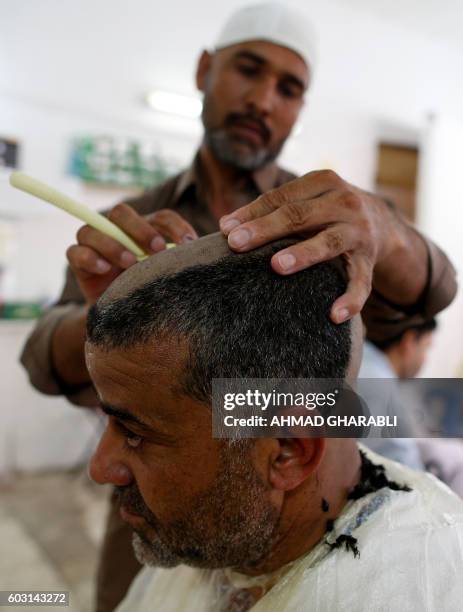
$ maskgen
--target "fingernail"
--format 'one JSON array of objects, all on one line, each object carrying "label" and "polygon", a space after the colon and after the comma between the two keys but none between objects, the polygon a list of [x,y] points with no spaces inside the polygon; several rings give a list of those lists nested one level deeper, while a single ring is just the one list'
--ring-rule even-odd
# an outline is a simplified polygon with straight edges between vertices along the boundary
[{"label": "fingernail", "polygon": [[287,253],[282,255],[278,256],[278,262],[280,266],[284,271],[288,271],[292,268],[293,268],[296,262],[296,259],[294,255]]},{"label": "fingernail", "polygon": [[187,234],[188,235],[184,235],[181,241],[181,243],[187,243],[196,239],[195,238],[193,235]]},{"label": "fingernail", "polygon": [[240,222],[236,219],[229,219],[220,222],[220,229],[225,233],[230,233],[232,230],[240,225]]},{"label": "fingernail", "polygon": [[155,236],[150,243],[150,247],[152,251],[157,252],[161,250],[165,249],[166,245],[165,240],[160,236]]},{"label": "fingernail", "polygon": [[337,322],[340,323],[344,322],[350,318],[350,313],[348,309],[346,308],[341,308],[335,312],[335,317]]},{"label": "fingernail", "polygon": [[123,252],[120,257],[121,266],[124,268],[127,268],[136,263],[137,260],[134,254],[128,251],[123,251]]},{"label": "fingernail", "polygon": [[96,264],[97,272],[102,274],[107,273],[111,269],[111,265],[106,261],[102,259],[97,259]]},{"label": "fingernail", "polygon": [[233,231],[229,236],[228,241],[231,247],[240,248],[245,246],[249,241],[251,237],[251,232],[246,229],[241,229]]}]

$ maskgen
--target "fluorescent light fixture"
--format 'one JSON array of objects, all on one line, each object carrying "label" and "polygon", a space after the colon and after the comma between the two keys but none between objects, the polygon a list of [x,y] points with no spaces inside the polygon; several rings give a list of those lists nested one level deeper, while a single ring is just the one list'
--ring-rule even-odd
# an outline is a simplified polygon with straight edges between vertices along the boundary
[{"label": "fluorescent light fixture", "polygon": [[147,104],[157,111],[179,116],[186,118],[196,119],[201,115],[202,103],[198,97],[194,96],[188,96],[160,90],[155,90],[147,94],[146,98]]}]

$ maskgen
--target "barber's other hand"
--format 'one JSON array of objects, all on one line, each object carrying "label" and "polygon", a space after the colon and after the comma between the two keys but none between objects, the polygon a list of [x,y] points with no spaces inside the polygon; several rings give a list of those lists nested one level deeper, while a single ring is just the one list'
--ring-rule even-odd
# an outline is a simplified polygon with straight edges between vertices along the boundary
[{"label": "barber's other hand", "polygon": [[[77,243],[69,247],[66,254],[71,268],[75,274],[81,289],[88,303],[93,304],[120,273],[137,262],[136,257],[118,242],[87,225],[83,225],[77,232]],[[145,216],[141,216],[128,204],[123,203],[115,206],[108,214],[108,218],[133,239],[146,253],[151,254],[158,252],[166,248],[166,241],[178,244],[197,238],[197,234],[191,225],[177,213],[169,209],[163,209]]]},{"label": "barber's other hand", "polygon": [[272,268],[279,274],[287,275],[302,270],[320,262],[340,256],[344,258],[348,275],[348,286],[345,294],[338,298],[332,306],[331,317],[334,322],[340,323],[360,312],[371,291],[373,272],[376,265],[400,247],[404,236],[398,229],[398,218],[384,201],[347,183],[332,171],[324,170],[309,173],[261,196],[248,205],[221,218],[220,226],[232,249],[238,252],[244,252],[274,240],[296,234],[308,237],[300,242],[275,254],[271,261]]}]

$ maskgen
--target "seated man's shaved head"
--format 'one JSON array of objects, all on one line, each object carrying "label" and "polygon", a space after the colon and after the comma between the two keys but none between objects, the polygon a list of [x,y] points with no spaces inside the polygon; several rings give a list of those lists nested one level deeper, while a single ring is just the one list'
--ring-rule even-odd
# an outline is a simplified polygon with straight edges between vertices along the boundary
[{"label": "seated man's shaved head", "polygon": [[230,442],[213,438],[211,420],[212,378],[345,378],[352,364],[352,330],[358,323],[333,324],[328,316],[333,301],[345,291],[346,281],[340,265],[326,262],[285,278],[271,271],[270,256],[290,241],[280,241],[247,254],[231,254],[223,237],[217,234],[154,256],[122,274],[91,310],[88,319],[87,363],[104,409],[111,417],[91,464],[91,476],[99,482],[111,482],[120,489],[123,518],[134,527],[136,552],[143,563],[171,567],[181,563],[205,568],[234,567],[248,573],[270,572],[304,553],[324,535],[327,517],[322,502],[327,499],[333,516],[340,510],[359,474],[360,458],[353,440],[295,439],[265,439]]},{"label": "seated man's shaved head", "polygon": [[206,391],[214,378],[271,377],[344,378],[350,357],[350,326],[331,324],[327,315],[334,300],[345,291],[345,281],[340,267],[327,263],[290,277],[282,277],[271,270],[270,257],[293,241],[280,241],[247,254],[238,255],[229,251],[225,238],[218,234],[197,241],[190,247],[179,247],[150,258],[147,262],[127,271],[105,294],[90,314],[88,328],[90,342],[112,348],[133,346],[140,343],[155,343],[158,336],[185,341],[189,348],[183,371],[184,379],[194,377],[204,391],[198,399],[211,400],[210,393]]}]

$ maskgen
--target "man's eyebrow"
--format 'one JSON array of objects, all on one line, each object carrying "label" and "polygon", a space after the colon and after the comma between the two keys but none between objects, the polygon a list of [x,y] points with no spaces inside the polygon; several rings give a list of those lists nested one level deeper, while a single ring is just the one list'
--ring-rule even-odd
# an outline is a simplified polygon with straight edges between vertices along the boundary
[{"label": "man's eyebrow", "polygon": [[156,429],[155,427],[146,423],[125,409],[119,408],[106,403],[101,402],[100,405],[101,409],[109,416],[111,416],[122,422],[135,424],[143,433],[143,434],[154,439],[158,442],[166,446],[175,446],[177,443],[175,438],[169,434]]},{"label": "man's eyebrow", "polygon": [[[247,59],[256,63],[262,66],[268,62],[266,58],[252,51],[248,50],[241,50],[234,55],[235,59]],[[296,85],[303,91],[305,91],[308,85],[301,79],[292,73],[290,72],[284,72],[283,75],[285,78],[291,81]]]},{"label": "man's eyebrow", "polygon": [[100,407],[107,415],[112,416],[122,421],[133,423],[137,425],[141,428],[148,431],[152,431],[152,427],[128,411],[120,408],[115,407],[109,404],[100,402]]},{"label": "man's eyebrow", "polygon": [[254,52],[247,50],[241,50],[236,53],[234,57],[238,59],[248,59],[262,65],[268,62],[267,61],[266,58]]}]

